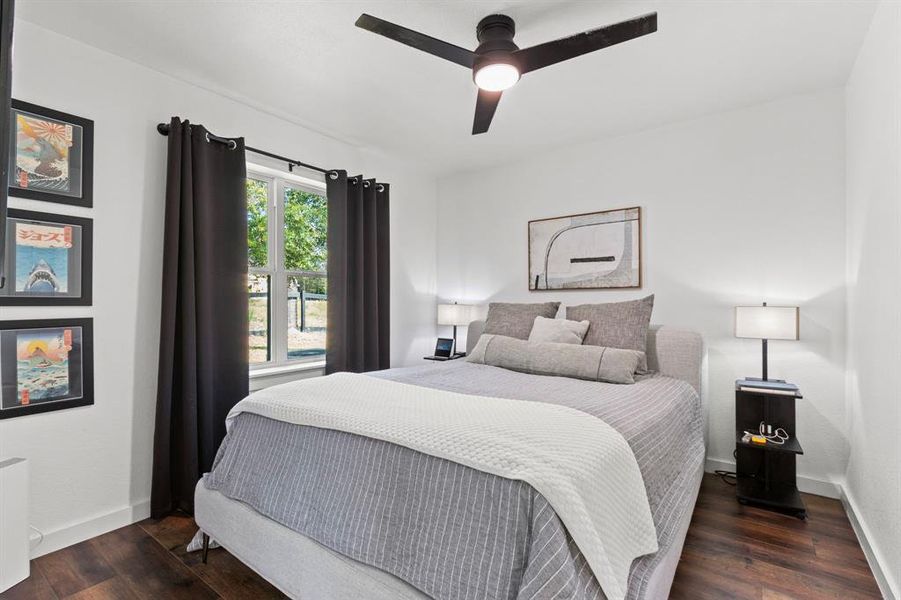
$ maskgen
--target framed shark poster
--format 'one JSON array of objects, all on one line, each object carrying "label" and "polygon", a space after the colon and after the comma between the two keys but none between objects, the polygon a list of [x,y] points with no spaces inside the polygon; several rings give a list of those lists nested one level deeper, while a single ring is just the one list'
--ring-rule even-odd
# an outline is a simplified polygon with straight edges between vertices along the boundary
[{"label": "framed shark poster", "polygon": [[92,319],[74,319],[0,321],[0,419],[93,404],[93,334]]},{"label": "framed shark poster", "polygon": [[9,195],[24,198],[88,207],[92,207],[93,172],[93,121],[58,111],[13,99],[11,103],[9,153]]},{"label": "framed shark poster", "polygon": [[89,306],[92,302],[92,219],[72,216],[11,209],[8,212],[6,236],[5,269],[7,284],[0,288],[0,305],[31,306],[68,305]]}]

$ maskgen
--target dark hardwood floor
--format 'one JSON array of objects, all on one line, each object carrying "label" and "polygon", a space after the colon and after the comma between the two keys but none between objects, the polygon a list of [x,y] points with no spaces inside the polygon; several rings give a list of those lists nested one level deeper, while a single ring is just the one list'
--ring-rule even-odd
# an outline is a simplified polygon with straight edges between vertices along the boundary
[{"label": "dark hardwood floor", "polygon": [[689,599],[726,598],[763,600],[844,598],[882,598],[878,587],[840,501],[802,493],[808,510],[808,520],[802,521],[795,517],[737,504],[733,488],[712,475],[705,475],[672,589],[671,598]]},{"label": "dark hardwood floor", "polygon": [[[702,486],[670,597],[682,599],[733,598],[762,600],[844,598],[881,598],[878,588],[839,501],[804,494],[809,511],[808,521],[737,504],[732,487],[707,474]],[[32,561],[32,577],[0,596],[4,600],[76,599],[80,600],[123,599],[279,598],[284,596],[223,549],[211,550],[206,566],[201,562],[199,553],[186,553],[185,546],[196,530],[191,518],[169,517],[160,521],[147,520],[109,533]]]}]

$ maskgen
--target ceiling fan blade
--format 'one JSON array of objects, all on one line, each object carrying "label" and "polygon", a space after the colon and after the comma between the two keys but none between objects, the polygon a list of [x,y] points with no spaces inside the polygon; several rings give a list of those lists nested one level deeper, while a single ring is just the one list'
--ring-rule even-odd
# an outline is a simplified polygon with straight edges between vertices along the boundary
[{"label": "ceiling fan blade", "polygon": [[526,73],[582,55],[652,33],[657,31],[657,13],[654,12],[628,20],[575,35],[516,51],[514,55],[521,61],[521,73]]},{"label": "ceiling fan blade", "polygon": [[490,125],[502,94],[502,91],[488,91],[479,89],[477,99],[472,132],[473,135],[480,134],[488,131]]},{"label": "ceiling fan blade", "polygon": [[356,26],[425,52],[468,68],[472,68],[476,54],[471,51],[429,36],[373,16],[364,13],[356,20]]}]

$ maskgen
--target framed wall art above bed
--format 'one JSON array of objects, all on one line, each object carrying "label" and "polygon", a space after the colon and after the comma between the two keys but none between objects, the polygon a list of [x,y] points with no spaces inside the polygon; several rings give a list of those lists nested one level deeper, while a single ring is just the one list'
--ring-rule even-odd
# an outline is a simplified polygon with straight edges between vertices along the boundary
[{"label": "framed wall art above bed", "polygon": [[529,290],[603,289],[641,288],[641,211],[640,207],[625,208],[530,221],[528,225]]},{"label": "framed wall art above bed", "polygon": [[0,321],[0,419],[8,418],[93,404],[93,319],[68,318],[53,319]]},{"label": "framed wall art above bed", "polygon": [[9,151],[9,196],[87,207],[92,207],[93,173],[93,121],[88,119],[13,99],[11,105]]},{"label": "framed wall art above bed", "polygon": [[11,209],[8,213],[6,237],[5,270],[7,284],[0,288],[0,305],[25,306],[57,306],[66,305],[89,306],[92,302],[92,219],[71,216]]}]

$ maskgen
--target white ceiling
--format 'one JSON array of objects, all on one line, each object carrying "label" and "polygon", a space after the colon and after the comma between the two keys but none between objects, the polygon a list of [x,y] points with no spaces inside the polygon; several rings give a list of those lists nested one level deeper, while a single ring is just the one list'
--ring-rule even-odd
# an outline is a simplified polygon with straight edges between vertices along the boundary
[{"label": "white ceiling", "polygon": [[[19,0],[18,17],[268,111],[350,143],[376,148],[418,161],[442,174],[510,160],[547,148],[632,131],[795,94],[844,84],[876,6],[871,0],[845,0],[545,1],[483,0],[453,1],[327,1]],[[653,11],[658,11],[659,32],[530,74],[504,95],[488,134],[470,136],[476,90],[468,70],[354,27],[357,16],[364,11],[467,48],[476,48],[475,25],[481,17],[499,11],[516,19],[516,42],[522,48]]]}]

